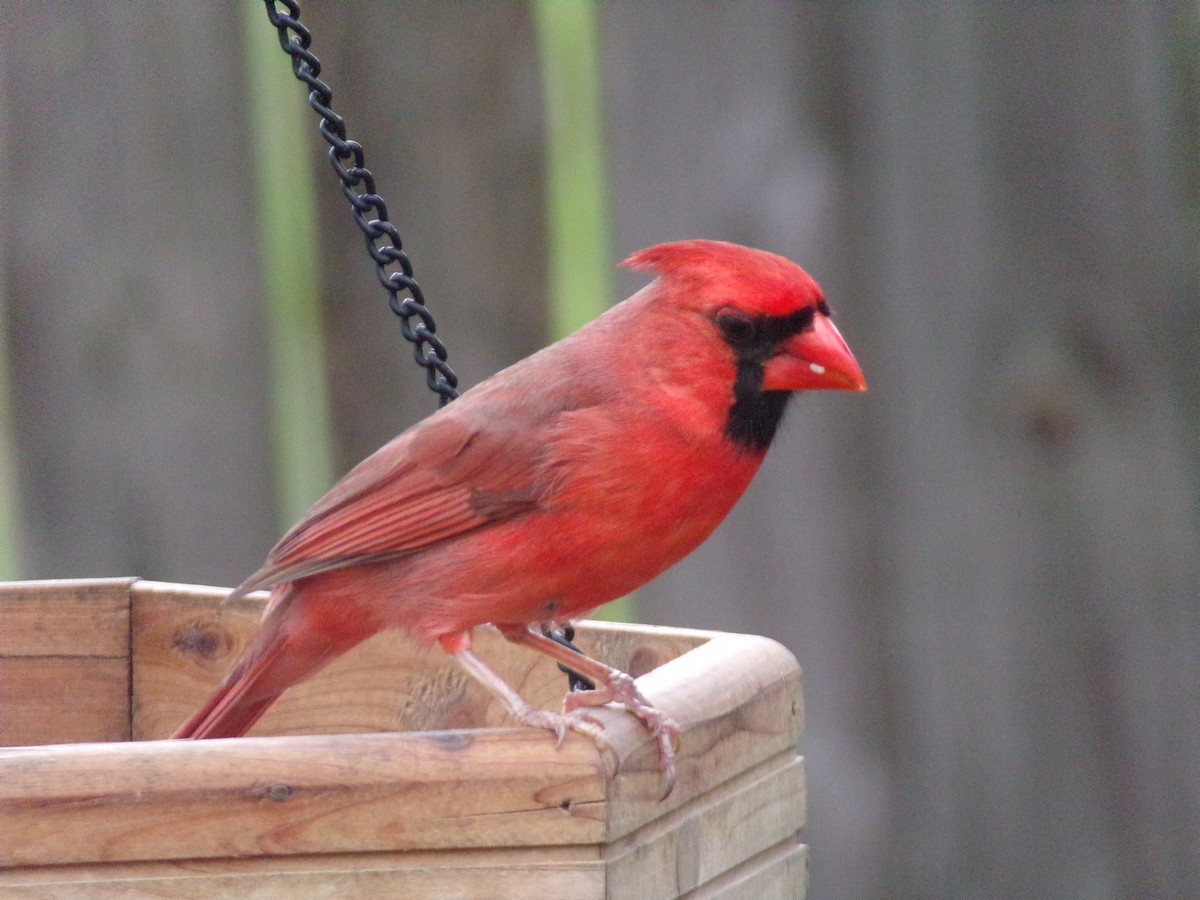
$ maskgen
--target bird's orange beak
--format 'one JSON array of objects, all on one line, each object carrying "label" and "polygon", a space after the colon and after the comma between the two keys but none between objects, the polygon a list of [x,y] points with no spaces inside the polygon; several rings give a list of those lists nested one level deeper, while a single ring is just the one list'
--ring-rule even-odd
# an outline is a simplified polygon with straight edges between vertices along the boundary
[{"label": "bird's orange beak", "polygon": [[865,391],[867,384],[859,365],[835,326],[827,316],[817,312],[811,328],[792,337],[783,344],[779,352],[764,364],[763,389],[767,391],[788,391],[822,389]]}]

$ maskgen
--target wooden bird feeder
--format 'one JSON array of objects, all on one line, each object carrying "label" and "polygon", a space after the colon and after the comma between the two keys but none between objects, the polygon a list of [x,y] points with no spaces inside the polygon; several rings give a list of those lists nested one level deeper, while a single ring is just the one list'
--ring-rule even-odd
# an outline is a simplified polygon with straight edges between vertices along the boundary
[{"label": "wooden bird feeder", "polygon": [[[161,741],[206,698],[257,627],[263,596],[222,607],[221,589],[121,579],[0,584],[0,798],[0,896],[208,898],[212,897],[619,898],[803,898],[808,861],[798,833],[804,823],[805,787],[802,760],[795,754],[802,727],[800,670],[790,652],[765,637],[586,622],[575,639],[587,653],[638,676],[642,691],[682,726],[678,784],[665,802],[655,749],[641,723],[617,708],[599,709],[612,749],[602,753],[591,740],[571,733],[559,748],[549,733],[507,726],[503,711],[448,659],[397,634],[379,635],[285,696],[244,739],[205,741]],[[480,629],[476,650],[527,699],[553,709],[560,703],[566,680],[552,662]]]}]

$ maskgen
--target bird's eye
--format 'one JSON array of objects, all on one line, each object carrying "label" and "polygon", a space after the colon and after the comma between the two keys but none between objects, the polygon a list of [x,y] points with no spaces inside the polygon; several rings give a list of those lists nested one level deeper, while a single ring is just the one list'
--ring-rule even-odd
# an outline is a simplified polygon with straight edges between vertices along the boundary
[{"label": "bird's eye", "polygon": [[730,344],[739,345],[750,342],[756,336],[757,328],[754,319],[742,310],[726,306],[717,311],[715,321],[718,328],[723,336]]}]

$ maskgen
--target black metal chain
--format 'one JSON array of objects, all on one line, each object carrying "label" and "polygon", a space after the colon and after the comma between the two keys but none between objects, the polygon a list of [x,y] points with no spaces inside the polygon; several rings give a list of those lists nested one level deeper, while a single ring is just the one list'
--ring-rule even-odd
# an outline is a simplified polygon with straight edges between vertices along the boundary
[{"label": "black metal chain", "polygon": [[[557,630],[542,629],[542,634],[559,644],[583,656],[584,652],[574,643],[575,631],[573,625],[568,624]],[[595,690],[595,683],[591,680],[563,664],[559,663],[557,668],[567,676],[570,692]]]},{"label": "black metal chain", "polygon": [[[446,348],[436,334],[435,322],[425,303],[423,292],[414,277],[411,262],[403,249],[398,231],[389,220],[384,200],[376,193],[374,177],[365,167],[363,147],[355,141],[347,139],[344,120],[330,108],[333,91],[319,79],[322,64],[310,51],[311,34],[299,21],[299,4],[293,0],[264,0],[269,20],[277,30],[281,48],[291,57],[294,76],[310,87],[308,103],[321,118],[319,131],[330,147],[329,156],[346,198],[351,205],[353,218],[365,237],[368,252],[375,264],[377,275],[389,296],[389,307],[399,317],[404,338],[413,344],[415,361],[425,369],[428,388],[439,396],[439,405],[444,405],[458,396],[457,377],[448,364]],[[278,3],[287,9],[279,12]]]}]

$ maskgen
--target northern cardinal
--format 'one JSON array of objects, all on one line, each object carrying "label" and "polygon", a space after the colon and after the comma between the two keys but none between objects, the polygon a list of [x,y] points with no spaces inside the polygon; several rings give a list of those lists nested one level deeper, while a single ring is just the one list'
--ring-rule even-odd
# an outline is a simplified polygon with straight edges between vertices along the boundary
[{"label": "northern cardinal", "polygon": [[[272,589],[259,632],[211,699],[175,732],[175,739],[242,736],[283,692],[382,629],[402,629],[424,643],[437,643],[505,704],[516,722],[552,729],[561,740],[567,728],[603,741],[600,725],[581,708],[615,701],[641,719],[656,737],[668,792],[674,780],[675,723],[647,702],[628,675],[566,649],[534,629],[571,621],[640,586],[691,552],[716,528],[743,492],[766,455],[793,391],[817,389],[866,390],[861,370],[832,322],[820,288],[802,269],[782,257],[729,243],[695,240],[661,245],[635,253],[622,265],[656,274],[654,282],[572,335],[498,373],[394,439],[347,473],[275,547],[262,568],[231,593],[230,600],[264,588]],[[561,714],[529,706],[471,651],[472,629],[490,623],[512,642],[544,653],[596,682],[597,690],[569,694]]]}]

